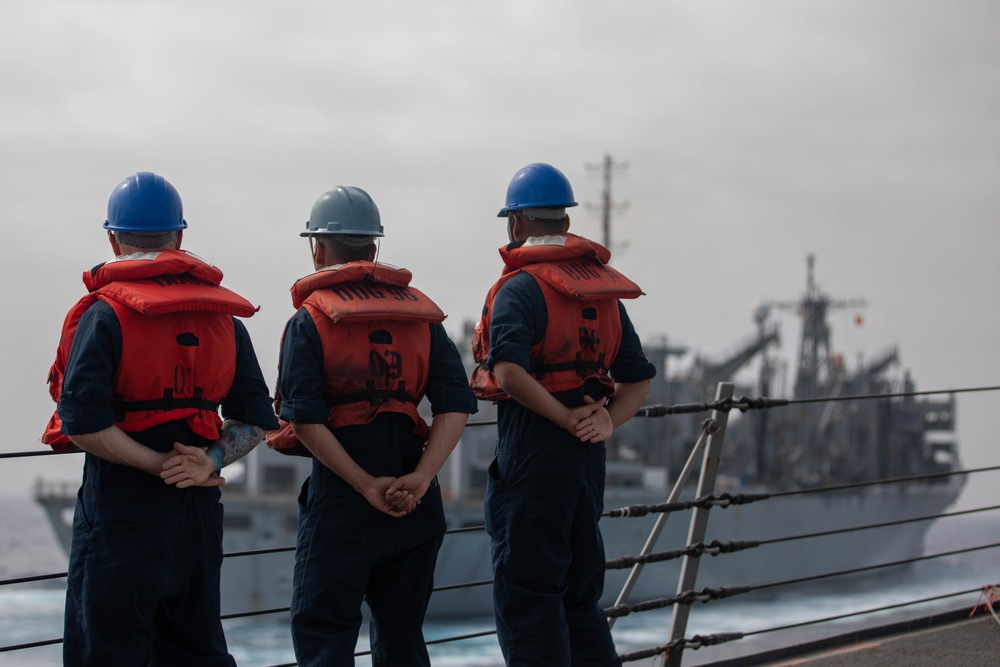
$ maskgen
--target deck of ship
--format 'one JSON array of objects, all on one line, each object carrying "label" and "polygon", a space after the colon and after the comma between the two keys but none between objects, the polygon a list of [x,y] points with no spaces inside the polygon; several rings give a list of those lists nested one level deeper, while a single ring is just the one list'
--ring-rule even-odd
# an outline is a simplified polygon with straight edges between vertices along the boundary
[{"label": "deck of ship", "polygon": [[986,612],[969,619],[967,610],[866,630],[805,645],[801,645],[766,654],[745,657],[711,663],[710,667],[911,667],[991,667],[1000,664],[1000,626]]}]

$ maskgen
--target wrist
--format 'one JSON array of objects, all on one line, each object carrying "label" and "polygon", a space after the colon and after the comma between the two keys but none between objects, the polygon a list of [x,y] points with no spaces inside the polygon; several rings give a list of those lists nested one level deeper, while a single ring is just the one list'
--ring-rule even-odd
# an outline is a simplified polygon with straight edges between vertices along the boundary
[{"label": "wrist", "polygon": [[223,466],[224,455],[225,451],[223,446],[217,443],[213,443],[208,448],[206,452],[207,455],[211,460],[213,464],[213,472],[220,472]]},{"label": "wrist", "polygon": [[347,480],[354,490],[361,495],[367,497],[371,493],[377,493],[378,489],[375,483],[375,478],[365,473],[361,475],[354,481]]}]

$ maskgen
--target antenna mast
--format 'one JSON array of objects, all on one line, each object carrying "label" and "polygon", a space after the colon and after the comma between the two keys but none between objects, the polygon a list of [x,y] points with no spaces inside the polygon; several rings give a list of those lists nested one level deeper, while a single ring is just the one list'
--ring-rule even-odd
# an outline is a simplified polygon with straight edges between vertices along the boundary
[{"label": "antenna mast", "polygon": [[[630,166],[627,161],[618,163],[614,163],[610,154],[605,154],[602,164],[585,163],[585,168],[592,171],[602,170],[603,186],[601,210],[602,218],[602,244],[610,250],[612,242],[611,235],[611,209],[616,206],[611,198],[611,177],[613,170],[625,170]],[[616,207],[623,209],[628,207],[627,201]]]},{"label": "antenna mast", "polygon": [[819,290],[814,279],[815,256],[810,253],[807,257],[807,275],[806,292],[799,301],[769,302],[770,307],[797,312],[802,320],[802,331],[800,340],[799,361],[795,392],[795,398],[814,398],[830,390],[836,374],[830,349],[830,330],[826,316],[830,311],[846,308],[864,307],[866,303],[864,299],[832,299]]}]

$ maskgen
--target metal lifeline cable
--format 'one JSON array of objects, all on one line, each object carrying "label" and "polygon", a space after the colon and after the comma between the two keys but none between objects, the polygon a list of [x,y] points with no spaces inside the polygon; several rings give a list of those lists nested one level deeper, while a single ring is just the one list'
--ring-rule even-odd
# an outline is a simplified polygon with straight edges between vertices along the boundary
[{"label": "metal lifeline cable", "polygon": [[474,427],[492,425],[497,425],[497,420],[493,420],[471,421],[466,423],[466,427]]},{"label": "metal lifeline cable", "polygon": [[847,483],[822,487],[807,488],[794,490],[773,492],[768,497],[780,497],[851,489],[882,484],[899,483],[945,478],[952,476],[1000,470],[1000,466],[988,466],[984,467],[937,473],[929,473],[925,474],[859,482]]},{"label": "metal lifeline cable", "polygon": [[55,573],[23,577],[4,580],[0,580],[0,587],[17,584],[30,582],[43,581],[67,577],[68,573],[66,572],[59,573]]},{"label": "metal lifeline cable", "polygon": [[981,592],[981,587],[932,597],[853,612],[754,631],[743,632],[720,633],[709,635],[696,635],[690,639],[684,638],[676,640],[666,644],[618,656],[624,662],[629,662],[668,653],[671,649],[680,647],[689,648],[696,650],[701,647],[716,645],[745,638],[750,636],[791,629],[887,611],[908,606],[927,603],[974,593]]},{"label": "metal lifeline cable", "polygon": [[[262,555],[278,553],[291,552],[297,548],[294,544],[289,546],[266,548],[233,552],[227,552],[222,556],[225,558],[238,557],[256,555]],[[467,526],[460,528],[449,529],[445,531],[445,535],[475,532],[480,532],[485,530],[485,525],[477,525],[473,526]]]},{"label": "metal lifeline cable", "polygon": [[897,561],[893,561],[876,565],[844,570],[813,576],[755,585],[751,586],[751,590],[761,590],[783,586],[809,582],[839,576],[869,572],[890,567],[900,566],[922,561],[951,556],[1000,547],[1000,542],[989,544],[916,557]]},{"label": "metal lifeline cable", "polygon": [[677,604],[686,605],[692,605],[696,602],[706,603],[712,600],[723,599],[737,595],[748,593],[753,590],[753,586],[725,586],[714,588],[704,588],[699,591],[688,590],[667,598],[659,598],[636,603],[621,603],[605,609],[605,615],[609,618],[620,618],[631,614],[660,609]]},{"label": "metal lifeline cable", "polygon": [[902,392],[887,394],[863,395],[858,395],[838,397],[821,397],[805,399],[789,399],[789,404],[797,404],[812,403],[830,401],[842,401],[892,398],[913,397],[940,394],[952,394],[991,391],[995,391],[1000,390],[1000,386],[988,386],[984,387],[967,388],[947,390],[932,390],[924,391]]},{"label": "metal lifeline cable", "polygon": [[642,563],[646,564],[673,560],[684,556],[697,557],[705,555],[715,556],[724,553],[733,553],[759,546],[762,543],[755,541],[736,541],[722,542],[717,539],[707,544],[700,542],[690,545],[682,549],[664,552],[657,552],[636,556],[623,556],[606,562],[606,569],[624,569],[632,567],[635,563]]},{"label": "metal lifeline cable", "polygon": [[[425,645],[434,645],[491,636],[496,634],[496,630],[490,630],[443,638],[425,641]],[[268,667],[296,667],[297,661],[290,663],[284,663],[271,665]],[[362,657],[371,655],[371,650],[355,652],[354,657]]]},{"label": "metal lifeline cable", "polygon": [[[491,636],[496,634],[496,630],[489,630],[461,635],[425,641],[425,645],[435,645],[465,640]],[[267,666],[270,667],[296,667],[297,661],[290,663],[283,663]],[[355,652],[354,657],[362,657],[371,655],[371,650]]]},{"label": "metal lifeline cable", "polygon": [[[282,613],[290,611],[290,607],[280,607],[246,612],[237,612],[221,615],[222,620],[268,615],[273,614]],[[456,584],[437,586],[432,589],[432,592],[449,591],[490,585],[494,582],[491,580],[482,580]]]},{"label": "metal lifeline cable", "polygon": [[59,644],[63,642],[63,638],[57,638],[55,639],[43,640],[16,645],[0,646],[0,653],[16,651],[53,645]]},{"label": "metal lifeline cable", "polygon": [[977,588],[910,601],[849,613],[807,621],[754,631],[741,633],[746,636],[761,634],[839,620],[846,618],[880,612],[910,606],[932,602],[974,593],[982,592],[982,587]]},{"label": "metal lifeline cable", "polygon": [[668,656],[671,650],[675,648],[689,648],[696,650],[703,647],[716,645],[744,638],[741,633],[718,633],[710,635],[696,635],[689,639],[681,638],[664,645],[656,646],[638,651],[619,655],[619,659],[624,663],[647,658],[654,658],[658,656]]},{"label": "metal lifeline cable", "polygon": [[1000,390],[1000,386],[981,387],[941,390],[934,390],[880,394],[820,397],[796,399],[784,399],[767,397],[751,398],[745,397],[735,398],[731,397],[712,402],[669,405],[652,405],[640,407],[635,416],[640,417],[660,417],[677,414],[685,414],[718,410],[727,411],[735,408],[743,412],[753,409],[758,410],[799,404],[899,398],[943,394],[952,394]]},{"label": "metal lifeline cable", "polygon": [[[822,397],[803,399],[780,399],[767,397],[753,398],[743,397],[725,399],[710,403],[675,404],[670,406],[662,405],[651,405],[641,407],[635,416],[640,417],[658,417],[676,414],[684,414],[717,410],[729,410],[734,408],[745,412],[750,409],[764,409],[789,405],[833,401],[868,400],[924,396],[928,395],[965,393],[991,391],[1000,391],[1000,386],[979,387],[863,395]],[[49,450],[10,452],[0,453],[0,459],[45,456],[57,456],[80,453],[84,450],[74,449],[60,452]],[[467,422],[466,427],[497,425],[497,420]]]},{"label": "metal lifeline cable", "polygon": [[495,582],[491,579],[487,580],[483,580],[436,586],[431,591],[436,593],[436,592],[453,590],[457,590],[482,586],[491,585]]},{"label": "metal lifeline cable", "polygon": [[[497,634],[497,630],[487,630],[476,632],[430,640],[425,640],[425,645],[438,645],[465,640],[491,636]],[[354,653],[354,657],[361,657],[371,655],[371,649]]]},{"label": "metal lifeline cable", "polygon": [[724,509],[730,506],[749,504],[757,501],[769,499],[773,494],[766,493],[738,494],[723,493],[717,496],[709,495],[693,500],[668,502],[651,505],[642,504],[606,511],[601,517],[614,518],[635,518],[644,516],[651,513],[668,513],[696,508],[707,509],[717,507]]},{"label": "metal lifeline cable", "polygon": [[[293,552],[297,547],[293,546],[276,547],[224,553],[223,558],[234,558],[248,556]],[[10,585],[63,578],[68,576],[67,571],[47,574],[22,577],[4,580],[0,580],[0,588]],[[475,587],[491,584],[493,580],[484,580],[434,587],[433,592]],[[486,526],[473,526],[447,530],[445,534],[454,534],[470,532],[476,532],[484,530]],[[279,609],[274,611],[288,611]]]},{"label": "metal lifeline cable", "polygon": [[266,548],[251,550],[231,552],[227,552],[223,554],[223,558],[232,558],[255,555],[263,555],[279,553],[292,552],[297,548],[293,545],[289,546]]},{"label": "metal lifeline cable", "polygon": [[761,590],[815,581],[840,576],[863,573],[886,568],[910,564],[914,562],[929,560],[1000,547],[1000,542],[972,547],[870,566],[839,571],[813,576],[761,584],[712,588],[704,588],[699,591],[685,591],[667,598],[660,598],[637,603],[621,604],[605,609],[606,615],[616,618],[640,612],[663,608],[678,603],[692,606],[695,602],[706,603],[710,601]]},{"label": "metal lifeline cable", "polygon": [[623,556],[606,562],[606,569],[624,569],[637,562],[650,563],[666,561],[686,556],[699,557],[706,554],[714,556],[724,553],[730,553],[777,543],[887,527],[909,523],[955,517],[1000,509],[1000,505],[990,506],[894,521],[863,525],[831,530],[800,534],[771,539],[730,541],[724,542],[716,540],[706,544],[701,542],[676,550],[651,553],[644,556]]},{"label": "metal lifeline cable", "polygon": [[227,620],[250,617],[262,616],[272,614],[289,612],[292,609],[289,607],[279,607],[262,610],[243,612],[238,612],[220,615],[221,620]]},{"label": "metal lifeline cable", "polygon": [[839,534],[856,531],[872,529],[917,522],[933,520],[996,510],[1000,509],[1000,504],[984,507],[913,518],[873,524],[869,524],[847,528],[788,536],[781,538],[764,539],[756,542],[760,545],[766,545],[789,541]]},{"label": "metal lifeline cable", "polygon": [[641,504],[607,511],[601,516],[611,518],[627,518],[641,517],[651,513],[666,513],[698,507],[702,508],[717,507],[724,509],[734,505],[742,505],[773,498],[846,490],[886,484],[894,484],[928,480],[1000,470],[1000,465],[953,471],[865,481],[784,491],[712,495],[693,500],[649,505]]},{"label": "metal lifeline cable", "polygon": [[27,451],[3,453],[0,453],[0,459],[36,457],[41,456],[58,456],[70,454],[82,453],[83,450],[76,449],[59,452],[51,450]]}]

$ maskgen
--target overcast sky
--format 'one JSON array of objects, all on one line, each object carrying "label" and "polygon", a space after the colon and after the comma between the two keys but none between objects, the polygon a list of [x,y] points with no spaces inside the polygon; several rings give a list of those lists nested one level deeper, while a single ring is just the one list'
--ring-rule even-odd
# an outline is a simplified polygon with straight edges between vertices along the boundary
[{"label": "overcast sky", "polygon": [[[358,185],[376,199],[386,231],[379,258],[412,269],[415,284],[440,302],[453,335],[479,312],[484,294],[501,269],[496,250],[506,239],[503,221],[495,217],[511,175],[528,162],[548,161],[567,173],[583,206],[572,211],[572,230],[600,241],[601,177],[589,168],[608,154],[629,167],[615,174],[613,197],[629,207],[615,213],[612,235],[613,262],[648,293],[628,307],[645,341],[667,339],[708,355],[722,355],[753,331],[752,311],[761,300],[799,298],[805,286],[805,255],[815,253],[817,283],[834,297],[867,299],[863,327],[853,325],[854,310],[832,318],[834,346],[850,363],[898,344],[902,362],[923,390],[1000,385],[996,299],[1000,150],[1000,5],[986,0],[904,0],[609,2],[590,0],[478,2],[446,0],[419,3],[237,2],[14,1],[5,3],[0,38],[0,217],[3,227],[3,395],[8,417],[3,451],[34,449],[52,407],[44,383],[65,311],[83,292],[80,274],[111,254],[101,226],[112,187],[132,172],[149,169],[170,179],[183,198],[188,223],[184,246],[223,268],[226,284],[262,307],[248,323],[268,383],[273,386],[280,329],[291,312],[288,286],[310,270],[307,242],[299,237],[314,199],[335,184]],[[993,414],[999,393],[961,395],[958,431],[966,466],[997,465]],[[41,468],[51,477],[78,478],[79,460],[3,461],[0,481],[10,493],[26,493]],[[971,483],[962,504],[988,503],[997,477]],[[797,344],[798,320],[777,314],[789,359]]]}]

